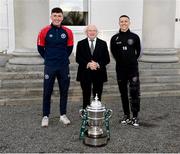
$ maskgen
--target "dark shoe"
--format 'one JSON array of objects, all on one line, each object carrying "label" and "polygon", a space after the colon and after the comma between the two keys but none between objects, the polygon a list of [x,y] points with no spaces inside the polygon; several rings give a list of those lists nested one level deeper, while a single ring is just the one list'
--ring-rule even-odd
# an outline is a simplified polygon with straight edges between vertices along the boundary
[{"label": "dark shoe", "polygon": [[124,115],[121,121],[120,120],[121,124],[126,125],[126,124],[130,124],[131,122],[130,116]]},{"label": "dark shoe", "polygon": [[139,121],[137,117],[133,117],[132,120],[132,125],[136,127],[140,126],[139,125]]}]

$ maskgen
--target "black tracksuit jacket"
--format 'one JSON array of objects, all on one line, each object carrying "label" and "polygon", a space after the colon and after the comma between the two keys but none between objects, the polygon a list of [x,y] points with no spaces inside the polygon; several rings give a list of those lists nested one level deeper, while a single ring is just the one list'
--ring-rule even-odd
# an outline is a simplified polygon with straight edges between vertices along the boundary
[{"label": "black tracksuit jacket", "polygon": [[136,75],[138,71],[138,63],[137,59],[139,58],[141,50],[140,38],[139,37],[137,34],[133,33],[129,30],[125,32],[122,32],[120,29],[119,33],[115,34],[111,39],[110,44],[110,49],[113,56],[116,62],[116,65],[117,79],[122,79],[124,75],[130,74],[129,75],[131,76]]}]

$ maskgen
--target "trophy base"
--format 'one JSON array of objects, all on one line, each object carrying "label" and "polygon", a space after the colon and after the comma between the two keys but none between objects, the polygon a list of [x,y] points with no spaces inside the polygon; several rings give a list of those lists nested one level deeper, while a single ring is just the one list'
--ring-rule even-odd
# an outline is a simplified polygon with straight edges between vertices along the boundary
[{"label": "trophy base", "polygon": [[90,146],[96,147],[105,146],[107,144],[108,138],[106,134],[101,134],[103,135],[96,137],[86,135],[88,136],[85,136],[84,140],[84,144]]}]

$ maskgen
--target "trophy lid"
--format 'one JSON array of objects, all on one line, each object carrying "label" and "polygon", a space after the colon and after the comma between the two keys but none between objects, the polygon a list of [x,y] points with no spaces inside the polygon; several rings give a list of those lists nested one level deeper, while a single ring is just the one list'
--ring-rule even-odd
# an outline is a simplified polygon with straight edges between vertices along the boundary
[{"label": "trophy lid", "polygon": [[95,109],[100,109],[104,108],[104,107],[100,101],[98,99],[97,93],[93,101],[91,102],[90,107],[90,108]]}]

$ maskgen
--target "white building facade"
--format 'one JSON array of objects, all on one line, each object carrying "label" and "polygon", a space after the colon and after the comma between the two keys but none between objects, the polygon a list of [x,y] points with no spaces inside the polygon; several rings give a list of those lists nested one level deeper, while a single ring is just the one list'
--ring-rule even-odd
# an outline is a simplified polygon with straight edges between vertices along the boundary
[{"label": "white building facade", "polygon": [[87,20],[85,25],[69,26],[73,30],[75,39],[75,47],[77,42],[78,41],[85,37],[84,30],[86,24],[91,23],[97,25],[99,32],[99,37],[105,40],[109,43],[110,39],[119,29],[118,21],[120,15],[125,14],[131,18],[131,25],[130,29],[139,35],[142,41],[142,45],[144,49],[144,57],[142,57],[142,61],[153,62],[176,62],[179,60],[177,56],[177,49],[180,49],[180,28],[180,0],[97,0],[34,0],[0,0],[0,53],[5,51],[9,54],[14,54],[18,53],[26,55],[37,55],[36,44],[37,35],[41,28],[50,23],[49,17],[50,15],[50,10],[54,7],[61,7],[65,11],[84,11],[87,15]]}]

